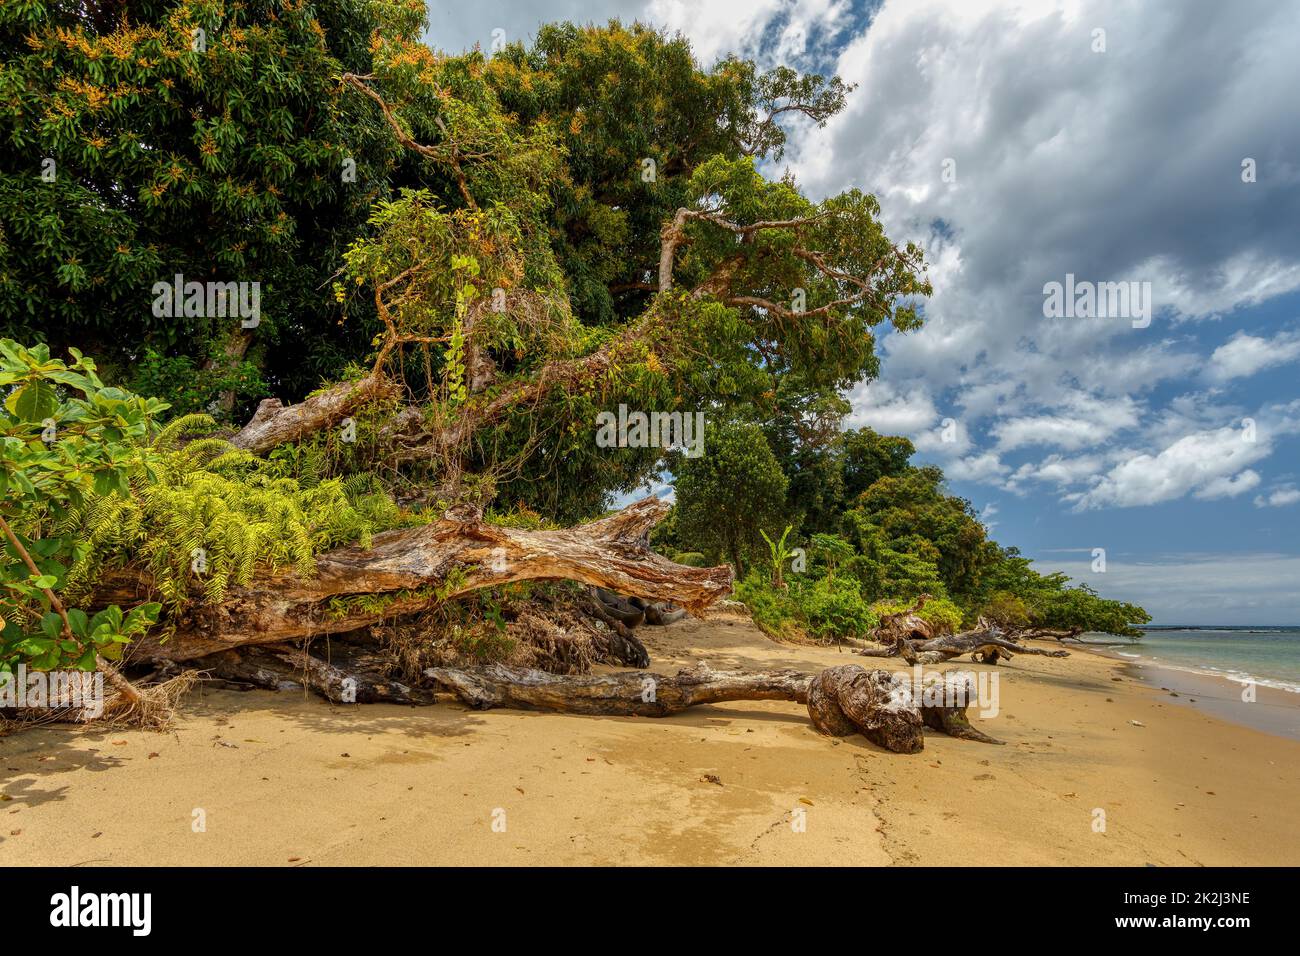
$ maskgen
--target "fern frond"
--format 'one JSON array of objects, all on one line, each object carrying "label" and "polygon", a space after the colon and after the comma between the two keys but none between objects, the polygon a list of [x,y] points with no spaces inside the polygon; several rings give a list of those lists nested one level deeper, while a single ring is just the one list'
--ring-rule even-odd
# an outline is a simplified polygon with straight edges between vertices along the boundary
[{"label": "fern frond", "polygon": [[154,439],[153,446],[157,451],[169,451],[173,449],[180,438],[198,432],[206,432],[214,430],[217,426],[216,422],[209,414],[195,413],[181,416],[175,419],[162,429]]}]

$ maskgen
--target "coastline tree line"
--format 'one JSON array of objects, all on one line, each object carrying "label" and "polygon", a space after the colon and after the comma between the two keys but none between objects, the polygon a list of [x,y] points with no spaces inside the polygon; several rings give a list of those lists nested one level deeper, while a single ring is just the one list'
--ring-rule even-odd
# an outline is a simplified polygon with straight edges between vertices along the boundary
[{"label": "coastline tree line", "polygon": [[[532,43],[447,56],[424,42],[424,4],[381,0],[100,0],[32,0],[0,6],[0,466],[1,667],[104,669],[130,713],[150,710],[148,686],[192,666],[255,684],[286,675],[335,694],[347,675],[362,675],[361,699],[420,699],[431,668],[500,662],[573,675],[602,660],[645,666],[648,656],[616,606],[701,611],[733,588],[769,633],[829,640],[866,637],[889,614],[928,594],[920,612],[942,630],[973,624],[1133,634],[1145,613],[1033,570],[1016,551],[991,542],[966,502],[946,494],[938,469],[913,465],[907,440],[842,429],[845,390],[877,375],[876,331],[918,329],[929,286],[920,249],[889,241],[874,197],[854,189],[815,203],[789,177],[767,178],[761,164],[782,158],[785,118],[824,124],[852,92],[840,81],[735,59],[700,65],[685,40],[642,26],[544,26]],[[705,454],[692,458],[664,448],[599,447],[594,422],[619,407],[706,415]],[[151,309],[155,284],[258,283],[257,322],[225,310]],[[609,514],[610,503],[667,470],[676,477],[677,506],[649,500]]]}]

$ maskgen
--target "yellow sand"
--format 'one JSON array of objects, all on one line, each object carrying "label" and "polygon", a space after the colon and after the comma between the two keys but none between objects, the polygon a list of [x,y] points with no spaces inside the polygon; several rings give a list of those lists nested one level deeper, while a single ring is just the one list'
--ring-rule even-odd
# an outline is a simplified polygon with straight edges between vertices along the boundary
[{"label": "yellow sand", "polygon": [[[1298,864],[1300,855],[1300,743],[1222,721],[1126,676],[1119,662],[1079,652],[1064,660],[1022,656],[999,667],[1001,715],[978,726],[1007,742],[1001,748],[929,734],[923,754],[888,754],[857,736],[838,742],[815,733],[800,705],[761,701],[702,707],[665,720],[581,717],[501,711],[477,713],[450,702],[426,708],[387,706],[336,707],[292,693],[195,690],[170,734],[45,727],[0,739],[0,864],[362,865],[409,864]],[[835,650],[776,644],[741,619],[716,618],[642,630],[659,671],[704,659],[717,668],[800,668],[872,661]],[[194,832],[195,809],[203,810],[206,831]]]}]

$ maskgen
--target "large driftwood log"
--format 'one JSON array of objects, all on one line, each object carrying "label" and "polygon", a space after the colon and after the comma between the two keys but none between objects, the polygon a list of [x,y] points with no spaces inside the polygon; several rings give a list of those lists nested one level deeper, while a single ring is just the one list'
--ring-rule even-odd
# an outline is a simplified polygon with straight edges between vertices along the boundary
[{"label": "large driftwood log", "polygon": [[922,749],[924,725],[961,738],[998,743],[970,726],[964,711],[974,700],[974,676],[964,671],[940,677],[945,691],[937,694],[912,687],[910,675],[847,665],[828,669],[816,675],[787,671],[743,673],[712,670],[702,663],[669,676],[642,671],[593,676],[561,677],[534,670],[496,665],[473,669],[431,668],[424,673],[437,685],[476,709],[508,708],[605,716],[666,717],[696,705],[739,700],[784,700],[806,704],[811,721],[820,732],[839,737],[857,733],[893,752],[914,753]]},{"label": "large driftwood log", "polygon": [[[571,529],[540,531],[507,528],[485,524],[476,511],[451,512],[434,524],[375,535],[371,548],[351,547],[331,551],[317,559],[315,576],[305,579],[290,573],[264,576],[248,586],[232,587],[220,604],[193,606],[166,641],[144,639],[133,648],[132,660],[191,660],[244,645],[276,643],[354,630],[397,615],[429,609],[435,604],[485,588],[523,580],[568,579],[650,599],[672,601],[696,614],[731,590],[730,568],[698,569],[672,563],[646,548],[645,535],[668,512],[668,504],[651,497],[606,517]],[[147,591],[147,578],[128,572],[107,580],[95,597],[100,604],[125,603]]]},{"label": "large driftwood log", "polygon": [[424,672],[432,681],[475,709],[507,708],[609,716],[666,717],[696,705],[737,700],[782,700],[806,703],[810,675],[793,671],[743,673],[713,670],[701,664],[669,676],[646,671],[562,677],[531,669],[491,665],[475,669],[431,668]]},{"label": "large driftwood log", "polygon": [[808,707],[811,720],[819,731],[830,736],[843,737],[858,731],[873,742],[894,752],[915,753],[923,749],[922,717],[906,685],[907,676],[880,670],[868,670],[856,665],[844,665],[826,669],[812,679],[809,692]]},{"label": "large driftwood log", "polygon": [[997,657],[1010,657],[1016,654],[1025,654],[1055,657],[1068,657],[1069,653],[1063,650],[1048,650],[1015,643],[1002,637],[996,629],[986,629],[948,635],[917,644],[904,644],[900,652],[909,663],[930,664],[939,663],[967,653],[984,658],[988,663],[996,663]]},{"label": "large driftwood log", "polygon": [[999,745],[1004,743],[985,734],[971,725],[966,712],[968,705],[978,700],[977,676],[969,671],[949,671],[938,675],[938,681],[929,682],[923,679],[921,687],[913,686],[913,694],[920,703],[920,710],[924,725],[958,738]]},{"label": "large driftwood log", "polygon": [[1004,637],[996,628],[987,627],[921,641],[898,636],[893,643],[858,648],[853,653],[870,657],[901,657],[910,664],[937,664],[970,652],[973,660],[995,664],[999,658],[1010,658],[1016,653],[1056,657],[1067,657],[1069,652],[1062,650],[1048,650],[1019,644]]}]

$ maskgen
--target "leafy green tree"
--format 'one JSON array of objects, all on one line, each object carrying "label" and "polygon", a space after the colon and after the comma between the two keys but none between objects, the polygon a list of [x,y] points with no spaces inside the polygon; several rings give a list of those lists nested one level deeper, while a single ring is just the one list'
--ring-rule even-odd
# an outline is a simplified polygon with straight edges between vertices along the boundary
[{"label": "leafy green tree", "polygon": [[757,425],[725,423],[708,429],[704,453],[701,457],[684,459],[676,476],[677,522],[680,535],[711,558],[725,558],[742,578],[754,557],[764,552],[763,529],[780,525],[784,511],[787,482]]},{"label": "leafy green tree", "polygon": [[1056,576],[1048,576],[1049,586],[1027,595],[1034,623],[1045,628],[1092,631],[1136,638],[1143,636],[1139,626],[1149,623],[1151,618],[1142,608],[1127,602],[1103,599],[1086,584],[1069,587],[1062,581],[1053,580]]},{"label": "leafy green tree", "polygon": [[745,413],[761,424],[770,445],[789,481],[788,506],[791,514],[800,517],[799,525],[805,533],[832,533],[837,530],[844,505],[843,467],[839,448],[841,440],[840,425],[851,406],[832,388],[807,388],[801,377],[776,371],[772,373],[776,385],[742,405]]},{"label": "leafy green tree", "polygon": [[[913,599],[923,593],[939,596],[947,595],[947,586],[934,560],[903,549],[903,544],[893,541],[861,511],[851,511],[844,516],[845,534],[857,553],[844,563],[844,571],[858,579],[868,600],[878,600],[888,598]],[[933,548],[927,548],[929,555],[936,554]]]},{"label": "leafy green tree", "polygon": [[641,24],[623,25],[614,20],[606,26],[543,25],[532,44],[513,43],[484,63],[484,76],[497,92],[505,109],[526,125],[548,123],[555,129],[567,158],[564,172],[549,185],[554,199],[549,227],[569,284],[573,311],[585,325],[605,325],[642,313],[656,290],[660,228],[693,199],[690,177],[713,156],[734,160],[749,156],[780,158],[786,137],[777,117],[801,114],[821,123],[843,107],[847,88],[839,79],[799,74],[785,67],[761,74],[752,62],[731,58],[714,65],[696,63],[687,40]]},{"label": "leafy green tree", "polygon": [[809,548],[818,564],[825,568],[826,578],[833,578],[838,567],[855,556],[854,547],[840,535],[817,533],[811,536]]},{"label": "leafy green tree", "polygon": [[841,437],[839,452],[842,463],[842,481],[845,500],[851,503],[880,479],[900,476],[910,468],[909,460],[915,452],[913,444],[905,437],[880,435],[870,428],[863,428],[847,431]]},{"label": "leafy green tree", "polygon": [[[372,214],[370,233],[351,246],[339,294],[347,301],[371,297],[385,331],[375,340],[385,375],[401,373],[427,407],[425,432],[402,444],[399,460],[437,463],[450,476],[491,473],[497,495],[568,522],[603,510],[613,494],[634,490],[676,459],[660,446],[601,448],[594,441],[596,415],[619,408],[686,414],[735,408],[768,392],[777,366],[822,392],[854,383],[875,372],[873,327],[887,321],[900,329],[915,328],[914,298],[928,293],[919,249],[893,246],[882,232],[874,199],[855,192],[813,204],[788,180],[768,182],[732,134],[705,140],[726,151],[690,160],[647,187],[635,162],[588,166],[559,120],[566,97],[588,89],[588,105],[574,106],[570,123],[603,122],[586,57],[620,57],[633,36],[638,51],[626,73],[633,79],[660,55],[676,57],[680,45],[650,31],[568,31],[583,56],[438,57],[412,50],[377,56],[374,76],[344,78],[371,99],[399,141],[456,183],[454,191],[413,190]],[[647,294],[629,307],[588,309],[576,288],[594,273],[564,238],[572,208],[564,188],[576,178],[593,177],[587,187],[639,231],[609,246],[625,259],[638,259]],[[460,316],[435,281],[448,245],[425,240],[442,217],[503,218],[507,210],[513,224],[487,247],[456,252],[507,266],[504,286],[474,278],[474,303]],[[429,119],[430,101],[469,104],[467,113],[447,123],[454,137]],[[461,348],[470,364],[482,369],[463,395],[447,385],[461,371]],[[528,99],[538,90],[551,90],[558,116]],[[691,64],[690,83],[707,85],[708,75]],[[749,92],[745,110],[758,110],[757,86]],[[609,151],[597,125],[586,135]],[[658,190],[675,183],[667,205]]]},{"label": "leafy green tree", "polygon": [[985,572],[982,592],[971,599],[972,617],[983,616],[1008,628],[1042,628],[1080,632],[1089,631],[1132,637],[1141,637],[1140,626],[1150,622],[1150,616],[1140,606],[1102,598],[1088,585],[1072,585],[1068,576],[1059,572],[1044,575],[1034,570],[1029,560],[1020,555],[1018,548],[996,548],[996,559]]},{"label": "leafy green tree", "polygon": [[881,477],[855,499],[854,511],[881,530],[897,550],[908,551],[933,560],[952,595],[958,596],[975,589],[990,555],[986,534],[967,501],[943,493],[941,471],[933,466],[910,468],[900,474]]},{"label": "leafy green tree", "polygon": [[[371,117],[346,110],[339,72],[371,70],[371,31],[419,28],[395,3],[325,0],[285,5],[271,0],[152,0],[129,4],[36,0],[0,5],[0,192],[0,334],[46,341],[57,353],[73,343],[103,357],[117,381],[128,381],[142,362],[183,361],[191,374],[204,373],[212,392],[190,405],[232,400],[241,383],[225,377],[242,367],[246,398],[261,391],[261,377],[305,390],[337,370],[339,349],[359,351],[356,332],[339,326],[327,284],[349,238],[362,228],[370,201],[385,192],[394,151]],[[261,324],[247,329],[240,318],[154,314],[154,283],[172,281],[177,273],[192,281],[260,282]]]}]

